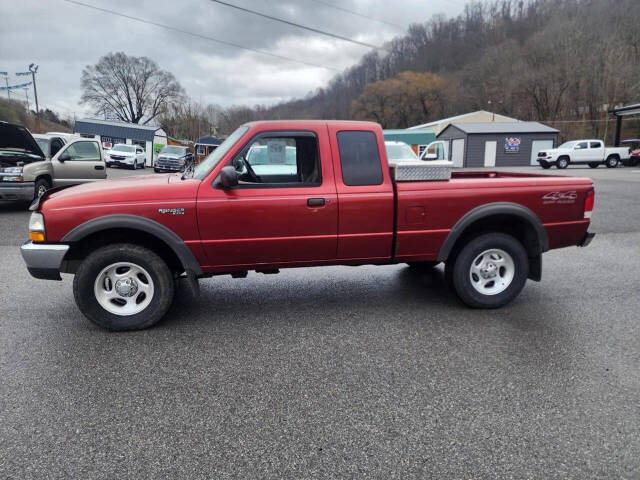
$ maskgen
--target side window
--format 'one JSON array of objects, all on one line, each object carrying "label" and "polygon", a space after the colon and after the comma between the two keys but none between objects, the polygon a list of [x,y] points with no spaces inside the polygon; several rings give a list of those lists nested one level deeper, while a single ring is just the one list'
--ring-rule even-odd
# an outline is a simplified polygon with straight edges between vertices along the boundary
[{"label": "side window", "polygon": [[321,185],[321,168],[318,150],[318,142],[315,134],[297,133],[279,136],[259,136],[251,140],[230,162],[240,175],[239,181],[240,185],[253,186],[276,184],[282,186]]},{"label": "side window", "polygon": [[590,148],[594,149],[601,148],[601,142],[597,141],[595,142],[590,142]]},{"label": "side window", "polygon": [[76,142],[70,145],[65,152],[70,157],[69,159],[73,161],[100,161],[101,158],[98,145],[94,142],[86,142],[82,141],[80,142]]},{"label": "side window", "polygon": [[587,149],[588,147],[588,142],[579,142],[575,147],[575,149]]},{"label": "side window", "polygon": [[55,138],[53,138],[51,144],[51,157],[55,156],[58,152],[63,146],[64,145],[61,139]]},{"label": "side window", "polygon": [[382,170],[376,137],[373,132],[361,131],[342,131],[337,133],[337,138],[339,150],[343,181],[347,186],[376,185],[381,184],[383,180]]}]

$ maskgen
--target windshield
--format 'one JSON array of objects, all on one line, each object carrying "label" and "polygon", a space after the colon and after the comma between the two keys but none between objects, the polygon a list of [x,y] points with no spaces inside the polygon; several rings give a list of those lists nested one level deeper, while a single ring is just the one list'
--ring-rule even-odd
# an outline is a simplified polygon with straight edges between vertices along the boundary
[{"label": "windshield", "polygon": [[208,157],[195,167],[193,177],[202,180],[217,164],[222,158],[241,137],[248,131],[248,127],[242,126],[237,129],[208,156]]},{"label": "windshield", "polygon": [[387,151],[387,155],[390,160],[416,160],[417,158],[416,154],[413,151],[407,144],[401,143],[386,143],[385,146]]},{"label": "windshield", "polygon": [[578,142],[574,141],[570,141],[564,143],[557,148],[562,149],[568,149],[573,148],[573,146]]},{"label": "windshield", "polygon": [[38,145],[42,151],[46,156],[48,153],[48,147],[49,143],[48,139],[40,138],[35,138],[36,141]]},{"label": "windshield", "polygon": [[126,145],[120,144],[118,144],[113,147],[112,148],[113,151],[130,152],[135,152],[135,146]]},{"label": "windshield", "polygon": [[170,145],[172,146],[166,146],[161,149],[160,154],[164,153],[169,154],[174,154],[181,155],[185,153],[186,147],[176,146]]}]

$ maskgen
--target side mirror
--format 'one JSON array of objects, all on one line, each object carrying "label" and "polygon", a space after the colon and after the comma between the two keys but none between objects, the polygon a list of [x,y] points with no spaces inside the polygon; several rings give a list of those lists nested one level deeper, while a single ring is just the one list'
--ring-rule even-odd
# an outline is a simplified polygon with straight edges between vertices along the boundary
[{"label": "side mirror", "polygon": [[66,161],[71,160],[71,158],[69,154],[65,150],[58,158],[58,162],[59,160],[62,164],[63,163]]},{"label": "side mirror", "polygon": [[239,181],[238,174],[234,167],[230,166],[226,166],[221,169],[220,175],[220,183],[222,187],[226,189],[234,187],[238,185]]}]

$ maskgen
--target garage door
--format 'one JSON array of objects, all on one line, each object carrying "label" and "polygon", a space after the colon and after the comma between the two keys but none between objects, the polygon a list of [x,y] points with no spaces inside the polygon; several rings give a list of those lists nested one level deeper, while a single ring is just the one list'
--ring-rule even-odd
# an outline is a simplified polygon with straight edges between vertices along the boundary
[{"label": "garage door", "polygon": [[538,165],[536,160],[538,152],[547,149],[553,149],[553,140],[533,140],[532,143],[531,155],[530,164],[533,165]]},{"label": "garage door", "polygon": [[464,147],[465,139],[455,139],[452,143],[452,157],[453,167],[463,167],[464,159]]},{"label": "garage door", "polygon": [[495,167],[496,159],[497,141],[485,141],[484,165],[486,167]]}]

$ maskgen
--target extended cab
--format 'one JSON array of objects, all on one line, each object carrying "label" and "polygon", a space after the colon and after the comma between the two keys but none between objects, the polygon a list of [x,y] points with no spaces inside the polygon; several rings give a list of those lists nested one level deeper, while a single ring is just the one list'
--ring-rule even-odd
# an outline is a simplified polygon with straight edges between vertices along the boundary
[{"label": "extended cab", "polygon": [[381,127],[377,123],[338,121],[280,121],[247,123],[239,128],[209,156],[188,173],[135,177],[49,192],[33,203],[29,229],[30,241],[22,246],[22,255],[31,274],[37,278],[60,280],[60,273],[74,273],[73,291],[78,307],[90,320],[103,327],[116,330],[140,329],[154,325],[165,313],[173,300],[175,281],[182,276],[194,295],[198,293],[198,278],[226,274],[239,279],[250,271],[273,274],[286,267],[407,263],[422,268],[445,262],[445,275],[462,301],[473,308],[498,308],[516,297],[528,279],[541,280],[541,255],[549,249],[587,245],[593,236],[588,230],[594,199],[594,188],[591,179],[487,171],[451,173],[451,168],[419,161],[389,166]]},{"label": "extended cab", "polygon": [[554,165],[559,169],[565,169],[571,164],[587,164],[592,168],[596,168],[601,164],[605,164],[607,168],[616,168],[620,162],[629,159],[630,151],[628,147],[605,147],[603,140],[590,140],[579,140],[566,142],[555,149],[548,149],[538,152],[537,159],[542,168],[547,169]]},{"label": "extended cab", "polygon": [[68,186],[81,183],[98,181],[106,179],[106,172],[99,143],[94,140],[84,139],[80,137],[65,139],[61,136],[51,135],[32,135],[25,127],[0,121],[0,200],[30,201],[44,194],[45,191],[53,187]]}]

